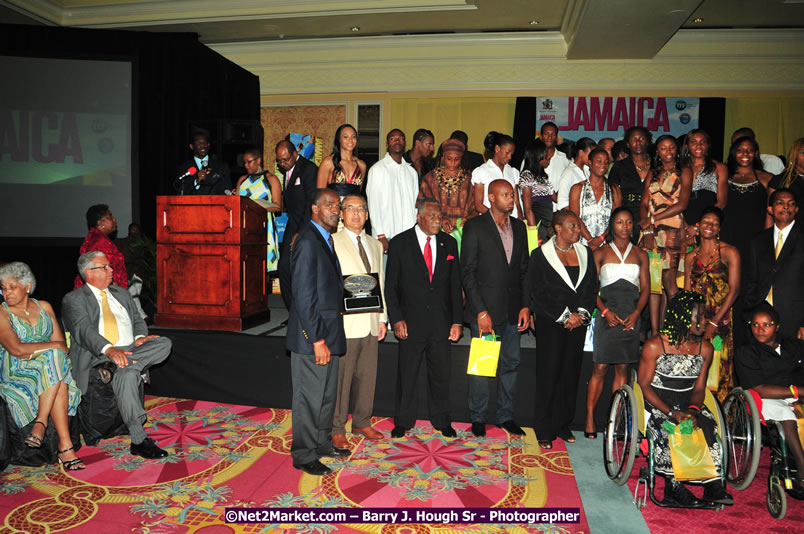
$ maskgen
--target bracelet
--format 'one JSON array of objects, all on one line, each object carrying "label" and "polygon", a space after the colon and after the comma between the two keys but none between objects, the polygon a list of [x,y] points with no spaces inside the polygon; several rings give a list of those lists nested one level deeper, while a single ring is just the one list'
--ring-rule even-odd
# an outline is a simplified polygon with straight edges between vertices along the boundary
[{"label": "bracelet", "polygon": [[653,235],[654,233],[654,231],[652,230],[643,230],[643,235]]},{"label": "bracelet", "polygon": [[606,308],[602,311],[601,316],[601,317],[605,317],[608,312],[610,311],[609,308]]},{"label": "bracelet", "polygon": [[378,239],[386,238],[386,235],[385,234],[381,234],[377,236],[377,240]]},{"label": "bracelet", "polygon": [[486,317],[488,314],[487,312],[483,312],[478,318],[478,319],[482,319]]},{"label": "bracelet", "polygon": [[709,319],[708,324],[717,328],[718,326],[718,324],[710,320]]},{"label": "bracelet", "polygon": [[700,412],[700,407],[699,407],[696,405],[689,405],[688,408],[691,409],[695,410],[696,412]]},{"label": "bracelet", "polygon": [[794,397],[798,398],[799,395],[797,386],[793,385],[790,385],[790,390]]},{"label": "bracelet", "polygon": [[667,414],[668,417],[672,419],[675,412],[675,410],[671,408],[669,412]]}]

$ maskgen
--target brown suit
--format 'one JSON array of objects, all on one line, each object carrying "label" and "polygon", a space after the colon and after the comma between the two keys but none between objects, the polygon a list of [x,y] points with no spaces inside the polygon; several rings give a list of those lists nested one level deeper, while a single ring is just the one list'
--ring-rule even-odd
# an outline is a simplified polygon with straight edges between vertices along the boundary
[{"label": "brown suit", "polygon": [[[373,409],[377,370],[378,341],[379,323],[386,320],[386,311],[380,313],[344,314],[344,328],[347,340],[347,350],[340,360],[337,387],[337,396],[332,431],[333,435],[345,434],[345,424],[352,404],[353,428],[362,428],[370,426],[370,420]],[[332,235],[336,254],[341,265],[343,276],[367,272],[348,230],[344,229]],[[384,309],[385,277],[385,269],[383,247],[379,241],[363,232],[361,236],[361,241],[371,264],[371,271],[379,274]]]}]

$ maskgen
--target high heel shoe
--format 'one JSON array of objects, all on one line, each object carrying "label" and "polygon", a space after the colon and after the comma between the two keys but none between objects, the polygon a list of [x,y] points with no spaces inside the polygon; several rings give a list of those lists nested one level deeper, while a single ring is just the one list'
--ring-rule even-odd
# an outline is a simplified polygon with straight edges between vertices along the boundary
[{"label": "high heel shoe", "polygon": [[[30,448],[41,448],[46,432],[47,428],[45,424],[40,421],[36,420],[33,424],[31,432],[24,440],[25,444]],[[36,424],[40,424],[44,429],[42,437],[37,436],[33,433],[33,429]]]},{"label": "high heel shoe", "polygon": [[67,471],[73,471],[82,470],[86,468],[86,466],[81,459],[77,457],[71,460],[62,460],[59,455],[74,450],[73,446],[68,448],[57,452],[57,458],[60,464],[62,464]]},{"label": "high heel shoe", "polygon": [[596,431],[590,432],[586,432],[585,430],[584,435],[584,437],[588,439],[596,439],[597,437],[597,433]]}]

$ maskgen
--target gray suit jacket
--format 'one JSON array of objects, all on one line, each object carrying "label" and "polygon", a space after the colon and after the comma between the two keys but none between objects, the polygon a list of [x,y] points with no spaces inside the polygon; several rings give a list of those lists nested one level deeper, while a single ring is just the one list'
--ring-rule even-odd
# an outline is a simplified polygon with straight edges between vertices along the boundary
[{"label": "gray suit jacket", "polygon": [[[65,331],[70,333],[70,349],[69,354],[72,364],[72,372],[82,393],[86,393],[89,378],[89,374],[94,366],[109,359],[100,352],[109,342],[99,333],[98,326],[100,314],[100,308],[95,297],[89,287],[85,284],[69,293],[62,300],[62,312]],[[127,311],[131,320],[134,337],[147,336],[148,332],[147,326],[137,312],[133,301],[127,290],[116,286],[111,286],[107,289],[113,296]]]}]

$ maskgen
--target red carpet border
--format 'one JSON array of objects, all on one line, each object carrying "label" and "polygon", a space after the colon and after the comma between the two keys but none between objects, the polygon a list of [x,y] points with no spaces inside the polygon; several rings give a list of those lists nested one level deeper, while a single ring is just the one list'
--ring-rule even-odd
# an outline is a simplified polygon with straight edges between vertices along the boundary
[{"label": "red carpet border", "polygon": [[[153,462],[129,455],[127,436],[103,441],[96,447],[82,447],[80,454],[88,469],[68,474],[58,466],[27,467],[9,466],[0,476],[0,534],[16,532],[171,533],[293,532],[319,534],[338,532],[397,533],[523,533],[578,534],[590,532],[583,512],[579,524],[269,524],[229,525],[222,520],[225,507],[300,507],[496,508],[582,507],[566,448],[557,440],[553,450],[541,452],[530,428],[525,438],[514,438],[490,425],[486,438],[475,438],[464,424],[455,425],[459,438],[448,440],[426,423],[419,423],[404,439],[373,441],[349,435],[353,453],[349,459],[323,459],[335,472],[323,477],[313,477],[291,467],[291,411],[162,398],[147,398],[148,434],[171,454],[166,458]],[[375,427],[389,435],[393,425],[390,419],[374,418]]]}]

